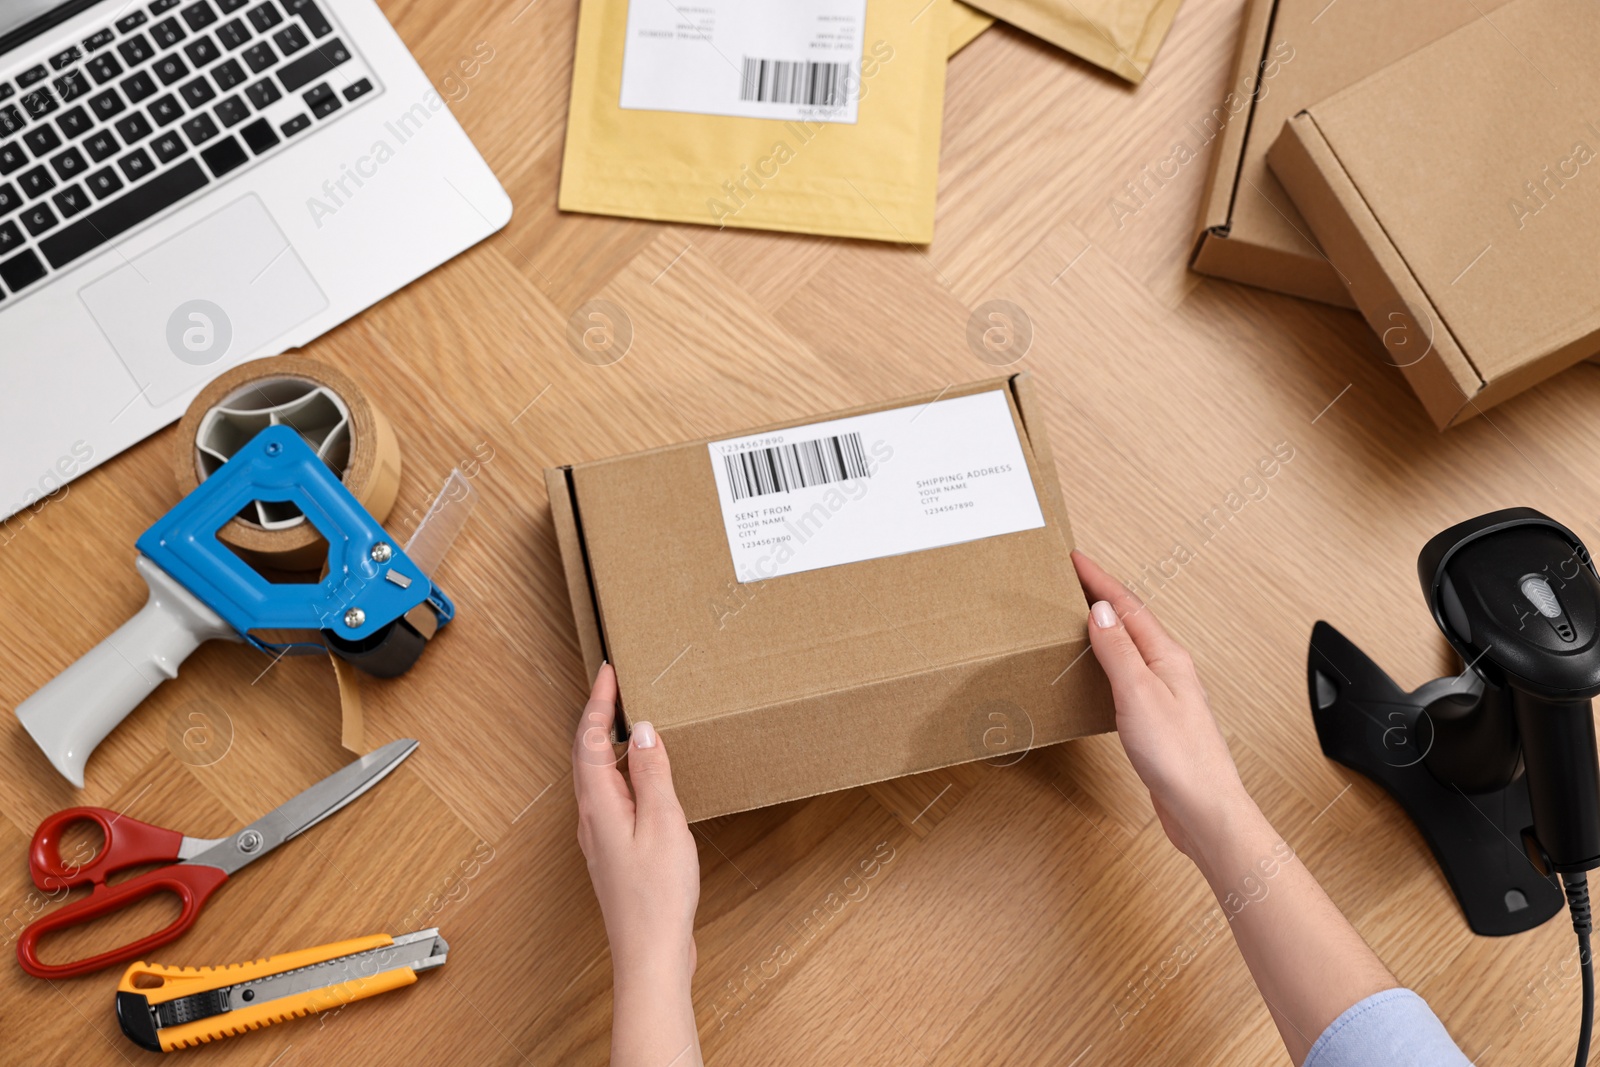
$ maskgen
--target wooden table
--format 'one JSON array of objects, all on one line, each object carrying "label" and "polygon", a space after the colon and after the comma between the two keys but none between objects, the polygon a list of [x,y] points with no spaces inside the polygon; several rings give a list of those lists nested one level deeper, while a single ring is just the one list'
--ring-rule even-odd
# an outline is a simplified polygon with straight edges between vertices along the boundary
[{"label": "wooden table", "polygon": [[[185,1055],[210,1064],[601,1064],[607,1058],[611,973],[603,927],[576,843],[567,749],[585,689],[541,469],[994,375],[964,340],[970,309],[1000,298],[1026,309],[1035,337],[1020,365],[1037,375],[1079,544],[1128,578],[1148,578],[1156,610],[1194,653],[1246,782],[1288,840],[1400,978],[1423,993],[1480,1065],[1563,1061],[1579,1021],[1573,938],[1564,919],[1509,941],[1471,936],[1419,836],[1380,791],[1321,757],[1308,713],[1303,672],[1311,623],[1329,618],[1411,685],[1454,668],[1418,594],[1413,561],[1425,538],[1459,518],[1515,503],[1542,508],[1594,539],[1597,498],[1588,474],[1600,448],[1600,371],[1588,365],[1440,436],[1354,314],[1190,275],[1185,267],[1205,162],[1190,162],[1129,217],[1109,202],[1211,110],[1225,90],[1240,0],[1188,0],[1146,84],[1137,91],[1016,31],[996,26],[950,62],[936,242],[925,249],[562,215],[555,208],[577,3],[566,0],[387,0],[387,14],[436,81],[486,43],[493,53],[453,108],[516,202],[510,227],[309,347],[362,379],[399,424],[407,469],[392,527],[404,537],[451,467],[472,459],[482,504],[439,576],[461,617],[406,679],[364,683],[369,743],[411,735],[423,746],[378,792],[247,871],[159,962],[217,965],[375,931],[442,927],[452,961],[409,990]],[[971,765],[697,825],[703,875],[696,1003],[707,1058],[725,1064],[1281,1064],[1287,1059],[1204,883],[1165,838],[1114,736],[1035,752],[1009,768]],[[334,680],[325,660],[265,658],[209,645],[98,749],[82,794],[52,773],[11,716],[0,716],[0,894],[8,947],[34,908],[23,847],[41,815],[83,801],[205,835],[220,834],[343,764]],[[0,704],[9,709],[133,612],[145,595],[131,565],[134,537],[174,502],[170,430],[106,464],[7,534],[0,551]],[[111,973],[49,985],[0,960],[4,1063],[74,1065],[142,1060],[115,1028]],[[578,360],[563,338],[568,315],[591,298],[623,307],[635,331],[627,358],[607,367]],[[204,767],[179,760],[172,736],[201,725],[232,737],[226,756]],[[1200,519],[1231,493],[1256,495],[1201,549]],[[1250,482],[1258,459],[1286,441],[1294,455],[1272,479]],[[842,879],[874,855],[879,873],[851,894]],[[1157,578],[1179,544],[1197,555]]]}]

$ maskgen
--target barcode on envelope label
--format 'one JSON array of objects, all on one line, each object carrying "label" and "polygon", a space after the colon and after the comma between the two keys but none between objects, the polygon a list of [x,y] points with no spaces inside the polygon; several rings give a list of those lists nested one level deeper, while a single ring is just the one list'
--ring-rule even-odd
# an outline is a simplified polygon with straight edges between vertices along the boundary
[{"label": "barcode on envelope label", "polygon": [[859,433],[852,432],[835,436],[743,451],[723,456],[733,501],[790,491],[794,489],[863,478],[871,477]]},{"label": "barcode on envelope label", "polygon": [[833,63],[752,58],[746,57],[743,62],[743,75],[740,93],[740,100],[768,103],[837,107],[846,104],[851,66],[848,62]]}]

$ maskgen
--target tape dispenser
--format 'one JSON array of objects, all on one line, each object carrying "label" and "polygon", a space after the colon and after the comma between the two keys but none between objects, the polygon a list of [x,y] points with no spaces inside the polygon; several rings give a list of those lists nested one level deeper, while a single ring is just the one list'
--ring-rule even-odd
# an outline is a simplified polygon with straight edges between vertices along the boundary
[{"label": "tape dispenser", "polygon": [[[241,641],[273,655],[330,651],[372,676],[390,678],[408,671],[440,628],[453,619],[454,605],[290,426],[276,424],[261,431],[138,539],[136,568],[150,589],[147,604],[130,620],[17,707],[16,716],[58,771],[81,789],[89,755],[104,738],[162,682],[176,676],[180,664],[203,642],[214,639]],[[272,582],[219,541],[216,533],[243,509],[258,502],[298,506],[328,544],[327,567],[319,582]]]}]

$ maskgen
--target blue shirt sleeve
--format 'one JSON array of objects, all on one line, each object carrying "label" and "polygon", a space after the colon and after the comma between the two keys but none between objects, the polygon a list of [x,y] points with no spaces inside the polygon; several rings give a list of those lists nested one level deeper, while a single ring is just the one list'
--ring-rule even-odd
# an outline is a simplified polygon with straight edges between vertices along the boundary
[{"label": "blue shirt sleeve", "polygon": [[1302,1067],[1368,1067],[1377,1063],[1397,1067],[1472,1067],[1426,1002],[1412,990],[1398,988],[1379,992],[1350,1007],[1325,1030],[1312,1047]]}]

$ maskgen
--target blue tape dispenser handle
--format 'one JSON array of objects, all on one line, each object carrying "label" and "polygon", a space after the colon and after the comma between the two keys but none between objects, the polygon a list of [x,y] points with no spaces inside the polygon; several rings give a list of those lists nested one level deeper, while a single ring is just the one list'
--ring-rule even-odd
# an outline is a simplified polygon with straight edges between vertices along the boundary
[{"label": "blue tape dispenser handle", "polygon": [[[327,648],[371,675],[393,678],[409,669],[438,630],[455,616],[453,605],[290,426],[266,427],[138,539],[137,570],[150,588],[147,603],[133,618],[16,708],[18,718],[61,774],[81,789],[88,758],[97,744],[206,640],[241,640],[269,652]],[[252,501],[294,504],[329,544],[328,570],[319,582],[270,582],[217,539],[217,531]],[[274,633],[296,635],[290,640],[268,640]]]}]

